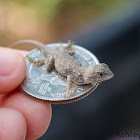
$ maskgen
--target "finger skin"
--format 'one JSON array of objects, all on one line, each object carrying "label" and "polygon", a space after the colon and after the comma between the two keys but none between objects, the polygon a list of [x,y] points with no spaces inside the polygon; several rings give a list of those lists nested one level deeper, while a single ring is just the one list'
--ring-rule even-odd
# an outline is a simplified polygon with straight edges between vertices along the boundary
[{"label": "finger skin", "polygon": [[[38,138],[44,134],[48,127],[50,122],[51,118],[52,111],[51,106],[50,104],[43,103],[32,99],[27,96],[26,96],[17,89],[16,90],[9,92],[11,93],[2,94],[0,97],[0,107],[4,107],[13,108],[20,112],[24,117],[27,123],[27,133],[26,140],[33,140]],[[13,51],[17,52],[23,56],[28,52],[25,51],[13,50],[11,51]],[[3,50],[10,50],[12,49],[7,49],[0,47],[0,51]]]},{"label": "finger skin", "polygon": [[0,47],[0,51],[3,50],[12,50],[19,53],[24,57],[28,52],[28,51],[19,50],[8,48],[4,47]]},{"label": "finger skin", "polygon": [[1,106],[4,107],[13,108],[17,110],[22,113],[25,118],[25,119],[27,123],[27,139],[32,140],[32,139],[36,139],[43,135],[47,129],[49,125],[51,120],[51,116],[52,112],[51,105],[46,103],[41,102],[34,100],[26,95],[25,95],[19,91],[19,88],[11,93],[3,94],[1,98]]},{"label": "finger skin", "polygon": [[22,114],[19,112],[13,109],[7,108],[1,108],[0,111],[0,140],[25,140],[26,136],[27,127],[26,122]]},{"label": "finger skin", "polygon": [[[8,50],[7,48],[7,50],[3,49],[4,50],[0,50],[0,59],[1,57],[0,64],[0,94],[6,93],[11,91],[15,89],[15,88],[19,86],[19,85],[23,80],[25,76],[26,72],[26,64],[24,58],[19,53],[12,50]],[[11,57],[12,59],[12,60],[10,59]],[[15,55],[15,59],[14,57]]]}]

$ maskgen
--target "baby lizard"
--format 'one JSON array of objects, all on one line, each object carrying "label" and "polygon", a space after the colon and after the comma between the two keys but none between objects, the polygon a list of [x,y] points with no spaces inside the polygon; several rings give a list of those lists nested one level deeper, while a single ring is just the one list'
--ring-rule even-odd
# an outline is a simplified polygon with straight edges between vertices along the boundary
[{"label": "baby lizard", "polygon": [[72,47],[74,44],[73,42],[69,41],[67,46],[65,47],[61,45],[60,47],[60,51],[58,51],[54,49],[48,47],[42,43],[34,40],[21,40],[16,42],[10,46],[8,47],[11,47],[25,43],[33,44],[34,45],[39,47],[39,48],[44,50],[49,56],[45,57],[44,53],[41,51],[43,59],[44,60],[35,60],[28,56],[27,55],[28,60],[36,66],[46,65],[45,66],[45,68],[47,72],[51,71],[54,66],[57,71],[57,72],[66,77],[67,77],[67,88],[63,91],[67,91],[67,94],[66,92],[65,97],[69,97],[75,93],[72,90],[72,82],[73,82],[78,85],[82,85],[89,84],[97,82],[100,82],[111,79],[113,76],[114,75],[110,69],[107,64],[103,63],[95,64],[97,65],[88,66],[84,66],[84,67],[73,57],[74,53]]}]

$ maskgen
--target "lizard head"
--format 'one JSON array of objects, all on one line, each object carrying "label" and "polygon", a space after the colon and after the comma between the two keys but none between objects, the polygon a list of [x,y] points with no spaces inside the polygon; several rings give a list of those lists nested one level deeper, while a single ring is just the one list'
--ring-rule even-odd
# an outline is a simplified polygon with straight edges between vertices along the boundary
[{"label": "lizard head", "polygon": [[84,74],[84,78],[86,83],[103,82],[101,81],[103,81],[111,79],[114,75],[108,66],[109,65],[103,64],[105,63],[101,63],[96,65],[90,66],[85,67]]}]

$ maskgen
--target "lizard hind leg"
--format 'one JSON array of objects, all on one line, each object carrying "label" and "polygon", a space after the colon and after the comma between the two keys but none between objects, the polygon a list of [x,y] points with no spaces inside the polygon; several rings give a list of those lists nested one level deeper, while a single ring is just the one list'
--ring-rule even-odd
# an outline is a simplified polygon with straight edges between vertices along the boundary
[{"label": "lizard hind leg", "polygon": [[43,51],[39,48],[40,51],[43,59],[41,60],[35,60],[32,58],[28,56],[27,57],[27,58],[30,62],[34,64],[34,66],[41,66],[45,64],[45,55]]},{"label": "lizard hind leg", "polygon": [[46,72],[49,72],[53,69],[54,65],[54,58],[51,56],[47,56],[49,57],[45,58],[45,66]]},{"label": "lizard hind leg", "polygon": [[36,66],[41,66],[45,64],[45,60],[44,59],[42,60],[35,60],[32,58],[28,56],[27,55],[27,59]]},{"label": "lizard hind leg", "polygon": [[[73,76],[69,75],[67,77],[67,86],[64,90],[63,93],[64,97],[69,97],[73,95],[74,94],[74,90],[72,88],[72,77]],[[66,93],[65,94],[65,92],[66,92]]]},{"label": "lizard hind leg", "polygon": [[54,58],[52,56],[48,55],[46,56],[43,50],[41,48],[40,50],[42,57],[44,60],[46,72],[50,72],[54,66]]},{"label": "lizard hind leg", "polygon": [[68,44],[66,47],[62,46],[62,43],[60,46],[60,51],[68,54],[72,56],[74,55],[74,52],[72,47],[74,44],[74,42],[71,42],[69,39]]}]

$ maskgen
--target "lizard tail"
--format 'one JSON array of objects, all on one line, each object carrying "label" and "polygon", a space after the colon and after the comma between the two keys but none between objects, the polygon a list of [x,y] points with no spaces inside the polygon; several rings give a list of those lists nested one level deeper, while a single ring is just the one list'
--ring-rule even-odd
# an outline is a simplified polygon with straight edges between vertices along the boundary
[{"label": "lizard tail", "polygon": [[48,54],[53,55],[52,53],[53,53],[52,49],[48,47],[44,44],[38,41],[32,40],[20,40],[14,43],[7,47],[12,48],[15,46],[22,44],[31,44],[36,46],[46,51]]}]

